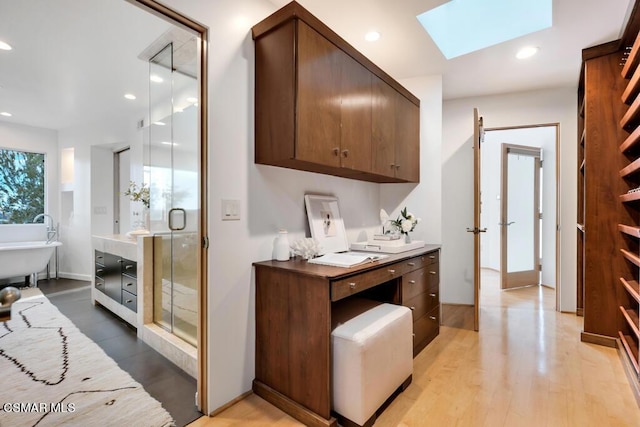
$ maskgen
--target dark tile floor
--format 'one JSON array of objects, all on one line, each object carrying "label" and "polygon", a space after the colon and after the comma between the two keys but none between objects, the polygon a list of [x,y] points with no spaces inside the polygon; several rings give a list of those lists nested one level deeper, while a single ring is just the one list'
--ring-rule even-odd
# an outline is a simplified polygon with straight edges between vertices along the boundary
[{"label": "dark tile floor", "polygon": [[137,338],[135,329],[101,306],[92,304],[90,296],[90,282],[65,279],[39,280],[38,286],[51,302],[87,336],[95,342],[113,359],[138,382],[142,385],[149,394],[162,403],[163,407],[173,416],[177,426],[184,426],[203,415],[195,407],[196,381],[149,346]]}]

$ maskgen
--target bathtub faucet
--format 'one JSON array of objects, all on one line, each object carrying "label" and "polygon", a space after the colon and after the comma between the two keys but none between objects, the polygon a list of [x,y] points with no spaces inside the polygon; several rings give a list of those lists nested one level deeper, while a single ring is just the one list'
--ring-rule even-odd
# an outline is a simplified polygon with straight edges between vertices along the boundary
[{"label": "bathtub faucet", "polygon": [[41,218],[43,218],[43,223],[47,218],[49,221],[49,225],[47,225],[47,245],[56,240],[57,234],[57,230],[54,224],[53,218],[49,215],[45,213],[42,213],[35,216],[32,222],[35,223]]}]

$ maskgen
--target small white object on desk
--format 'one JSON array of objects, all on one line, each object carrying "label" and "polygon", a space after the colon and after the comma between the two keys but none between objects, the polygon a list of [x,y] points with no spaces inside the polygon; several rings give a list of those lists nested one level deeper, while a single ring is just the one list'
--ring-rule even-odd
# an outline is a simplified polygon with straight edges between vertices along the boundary
[{"label": "small white object on desk", "polygon": [[398,240],[385,241],[381,240],[373,240],[362,242],[351,243],[350,248],[351,250],[375,252],[388,253],[399,253],[420,248],[425,246],[425,242],[420,240],[414,240],[407,244],[403,238]]},{"label": "small white object on desk", "polygon": [[274,251],[275,253],[275,259],[279,261],[288,261],[290,258],[290,247],[288,237],[288,232],[284,229],[280,229],[278,236],[276,239]]}]

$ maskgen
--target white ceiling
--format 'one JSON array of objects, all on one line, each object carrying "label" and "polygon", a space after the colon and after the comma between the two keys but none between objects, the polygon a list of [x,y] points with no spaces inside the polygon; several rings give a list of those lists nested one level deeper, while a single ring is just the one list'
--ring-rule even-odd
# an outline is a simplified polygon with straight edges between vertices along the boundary
[{"label": "white ceiling", "polygon": [[[447,61],[416,19],[417,15],[445,3],[445,0],[297,0],[300,4],[321,20],[371,60],[396,79],[439,74],[443,75],[443,97],[447,99],[558,87],[577,87],[582,49],[619,38],[632,0],[553,0],[553,27]],[[541,50],[535,57],[525,61],[515,59],[516,50],[527,45],[539,46]],[[376,42],[366,42],[363,35],[372,29],[381,32],[382,38]],[[270,0],[278,7],[288,4],[288,0]]]},{"label": "white ceiling", "polygon": [[[0,51],[0,111],[10,111],[13,117],[0,120],[59,130],[75,126],[92,126],[100,140],[91,143],[116,143],[126,137],[134,123],[148,114],[148,64],[136,57],[171,27],[168,23],[122,0],[0,0],[0,39],[13,44],[13,51]],[[444,99],[566,86],[576,87],[581,59],[581,49],[619,38],[631,0],[554,0],[553,27],[515,40],[447,61],[417,21],[416,15],[445,2],[441,0],[299,0],[300,3],[397,80],[425,75],[443,74]],[[517,61],[514,56],[518,48],[529,43],[542,49],[537,56],[527,61]],[[377,29],[383,37],[374,43],[364,41],[364,33]],[[125,92],[135,93],[139,98],[132,102],[122,98]],[[289,0],[270,0],[279,8]]]}]

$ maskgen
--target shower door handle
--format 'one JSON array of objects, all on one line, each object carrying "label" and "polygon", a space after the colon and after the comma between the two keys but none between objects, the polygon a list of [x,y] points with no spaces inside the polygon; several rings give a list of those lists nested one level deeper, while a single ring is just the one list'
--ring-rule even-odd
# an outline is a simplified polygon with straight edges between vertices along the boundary
[{"label": "shower door handle", "polygon": [[[173,208],[169,210],[168,217],[168,228],[173,231],[178,231],[186,229],[186,211],[181,208]],[[174,217],[177,213],[181,213],[182,221],[180,226],[175,225]]]}]

